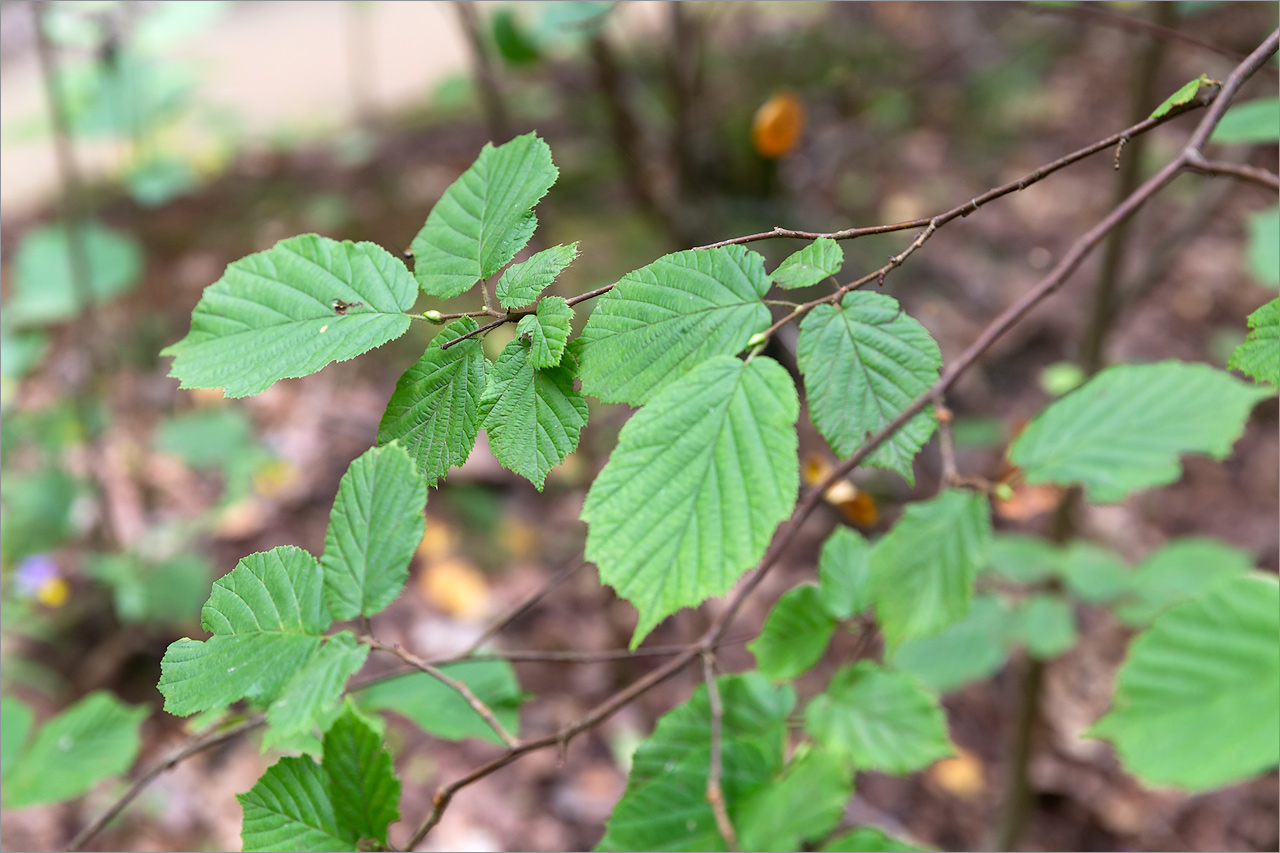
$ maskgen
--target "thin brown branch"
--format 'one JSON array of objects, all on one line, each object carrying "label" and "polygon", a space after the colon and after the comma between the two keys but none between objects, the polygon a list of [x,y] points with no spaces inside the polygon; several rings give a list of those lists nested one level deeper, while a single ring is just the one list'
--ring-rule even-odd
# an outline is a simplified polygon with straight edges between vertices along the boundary
[{"label": "thin brown branch", "polygon": [[[440,788],[434,798],[432,810],[406,846],[407,851],[415,848],[439,821],[456,792],[506,766],[528,752],[552,746],[564,747],[572,737],[594,726],[642,694],[676,674],[722,638],[747,598],[753,593],[796,536],[802,524],[822,500],[822,495],[838,480],[845,477],[872,452],[928,405],[934,402],[1010,328],[1047,297],[1057,290],[1112,228],[1129,217],[1185,167],[1188,151],[1199,149],[1221,118],[1239,87],[1275,50],[1280,32],[1274,33],[1230,75],[1183,151],[1075,243],[1054,269],[1025,295],[997,317],[956,361],[949,365],[937,382],[866,442],[853,455],[832,470],[803,497],[790,517],[779,529],[753,575],[738,590],[697,643],[606,700],[577,721],[555,733],[531,739]],[[1161,122],[1149,119],[1127,133],[1142,132]],[[1089,147],[1095,152],[1116,143],[1119,134],[1102,145]],[[1198,97],[1193,106],[1204,106]]]},{"label": "thin brown branch", "polygon": [[[1133,18],[1110,11],[1095,4],[1048,5],[1024,2],[1019,4],[1041,14],[1048,14],[1075,18],[1148,35],[1157,40],[1179,42],[1200,48],[1238,62],[1246,58],[1243,54],[1185,32],[1144,19]],[[1277,69],[1264,65],[1264,69],[1274,74]]]},{"label": "thin brown branch", "polygon": [[560,569],[537,589],[496,618],[466,649],[460,657],[469,658],[485,642],[503,630],[538,603],[561,583],[579,571],[586,563],[580,554]]},{"label": "thin brown branch", "polygon": [[413,850],[439,821],[453,797],[458,791],[506,766],[527,753],[555,746],[563,748],[578,734],[593,727],[647,691],[683,670],[700,652],[699,644],[694,644],[679,655],[607,699],[577,721],[554,733],[523,741],[519,747],[512,748],[483,765],[441,787],[433,797],[433,807],[426,819],[405,846],[405,850]]},{"label": "thin brown branch", "polygon": [[996,318],[958,359],[950,364],[933,386],[910,404],[848,459],[831,469],[823,480],[815,485],[802,507],[809,503],[816,504],[823,492],[838,480],[847,476],[870,453],[928,405],[941,397],[968,367],[1011,327],[1065,282],[1089,253],[1118,224],[1125,221],[1157,192],[1174,179],[1211,135],[1241,85],[1275,52],[1280,31],[1276,31],[1229,76],[1190,139],[1176,157],[1168,163],[1077,241],[1045,278]]},{"label": "thin brown branch", "polygon": [[594,290],[569,298],[565,301],[570,305],[573,305],[591,299],[609,292],[617,283],[603,286]]},{"label": "thin brown branch", "polygon": [[[1203,91],[1187,103],[1174,108],[1160,118],[1148,118],[1124,130],[1044,165],[1018,179],[1006,183],[932,218],[918,219],[892,224],[847,229],[833,232],[810,232],[776,227],[769,231],[746,235],[695,247],[697,251],[778,238],[851,240],[860,237],[919,228],[923,229],[904,251],[892,257],[885,266],[838,289],[835,293],[802,305],[795,311],[771,325],[764,333],[766,339],[783,326],[800,319],[817,305],[837,302],[845,293],[875,281],[882,283],[885,275],[901,264],[940,228],[955,219],[966,217],[991,201],[1012,193],[1023,190],[1062,169],[1092,155],[1147,132],[1189,111],[1205,106],[1214,96]],[[513,322],[532,311],[524,309],[509,312],[488,324],[443,344],[441,349],[446,349],[468,338],[482,334],[506,322]],[[616,286],[616,282],[567,300],[570,305],[607,293]]]},{"label": "thin brown branch", "polygon": [[374,649],[395,655],[406,663],[427,674],[459,693],[472,708],[510,748],[518,748],[521,744],[519,740],[507,731],[490,708],[463,682],[449,676],[441,670],[399,645],[389,646],[366,634],[359,640]]},{"label": "thin brown branch", "polygon": [[496,319],[478,328],[443,343],[441,349],[447,349],[468,339],[482,334],[517,318],[534,312],[527,310],[504,313]]},{"label": "thin brown branch", "polygon": [[127,807],[146,786],[158,776],[190,757],[226,742],[265,723],[267,716],[263,713],[249,718],[227,729],[206,734],[189,741],[172,751],[163,759],[154,764],[131,784],[124,794],[96,819],[77,833],[66,849],[73,852],[79,850]]},{"label": "thin brown branch", "polygon": [[471,318],[486,317],[503,317],[505,320],[505,314],[489,308],[476,311],[448,313],[443,313],[439,315],[439,320],[445,322],[467,317]]},{"label": "thin brown branch", "polygon": [[[1231,74],[1187,144],[1178,155],[1075,243],[1056,267],[1029,292],[998,316],[957,360],[949,365],[937,382],[855,452],[810,489],[775,536],[753,575],[740,587],[700,639],[676,654],[673,658],[600,703],[583,717],[554,733],[512,744],[504,753],[438,789],[432,810],[405,848],[414,849],[440,819],[455,793],[531,752],[553,746],[565,747],[573,737],[595,726],[649,690],[680,672],[685,666],[721,642],[745,600],[755,590],[796,535],[802,523],[812,513],[829,487],[850,473],[867,456],[930,403],[936,401],[999,337],[1062,284],[1111,229],[1127,218],[1194,161],[1242,84],[1275,52],[1280,35],[1277,30]],[[72,850],[81,846],[124,807],[152,778],[185,758],[264,723],[266,715],[260,715],[224,732],[193,741],[147,773],[93,827],[74,838]],[[376,645],[421,669],[422,661],[402,650]],[[1148,120],[1124,133],[1144,132],[1172,116]],[[1122,134],[1084,150],[1091,154],[1112,145]],[[401,674],[397,672],[361,683],[361,688]],[[579,297],[579,301],[607,292],[611,285]],[[989,193],[962,208],[976,210]],[[1199,98],[1176,112],[1205,105]],[[753,239],[792,235],[771,233]],[[515,741],[508,733],[503,741]]]},{"label": "thin brown branch", "polygon": [[711,805],[718,829],[729,850],[738,852],[739,848],[736,832],[729,816],[721,784],[723,769],[722,753],[723,741],[722,733],[724,710],[714,671],[714,652],[702,651],[704,681],[707,689],[710,714],[710,763],[706,791],[706,800]]},{"label": "thin brown branch", "polygon": [[1280,191],[1280,177],[1266,169],[1247,165],[1218,160],[1209,160],[1197,151],[1190,155],[1187,164],[1188,170],[1211,176],[1228,176],[1252,183],[1273,191]]}]

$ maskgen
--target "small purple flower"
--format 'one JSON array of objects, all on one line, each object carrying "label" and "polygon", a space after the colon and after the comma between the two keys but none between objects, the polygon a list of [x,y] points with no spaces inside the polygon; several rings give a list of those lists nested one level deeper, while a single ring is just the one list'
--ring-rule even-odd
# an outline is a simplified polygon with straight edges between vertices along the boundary
[{"label": "small purple flower", "polygon": [[46,554],[35,554],[27,557],[20,561],[15,572],[15,583],[17,592],[24,597],[33,598],[38,596],[41,589],[51,582],[59,579],[60,575],[59,569],[55,561]]}]

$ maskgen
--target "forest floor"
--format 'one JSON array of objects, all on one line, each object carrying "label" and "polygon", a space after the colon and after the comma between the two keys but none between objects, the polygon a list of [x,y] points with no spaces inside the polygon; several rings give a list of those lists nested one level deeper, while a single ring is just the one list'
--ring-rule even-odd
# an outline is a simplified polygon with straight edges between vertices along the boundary
[{"label": "forest floor", "polygon": [[[95,313],[111,364],[94,381],[109,414],[95,475],[114,502],[116,531],[145,530],[165,520],[215,513],[200,546],[221,573],[247,554],[290,543],[321,553],[330,504],[348,463],[371,445],[394,382],[428,342],[431,330],[417,327],[390,346],[238,402],[178,389],[158,351],[184,334],[199,294],[232,261],[302,231],[376,242],[396,252],[408,245],[437,197],[491,137],[479,117],[426,114],[372,126],[372,148],[354,159],[339,145],[248,152],[198,193],[150,210],[103,188],[99,218],[144,242],[146,279],[135,292]],[[862,8],[831,12],[830,29],[872,31],[906,55],[883,79],[830,54],[801,148],[778,164],[737,168],[746,136],[723,143],[772,89],[767,80],[715,84],[753,60],[710,57],[706,90],[727,102],[700,138],[728,161],[698,204],[698,236],[717,239],[771,227],[840,228],[935,214],[1131,123],[1124,88],[1137,35],[970,3],[934,16],[922,4],[848,4]],[[468,462],[430,496],[427,527],[405,595],[373,623],[381,639],[437,655],[465,647],[497,615],[564,572],[566,579],[492,641],[497,650],[606,650],[626,647],[636,616],[580,560],[585,528],[578,518],[586,488],[604,463],[629,410],[595,404],[578,452],[550,476],[544,493],[497,465],[482,437]],[[1105,708],[1129,633],[1105,611],[1086,607],[1077,614],[1082,641],[1048,666],[1036,754],[1030,766],[1034,800],[1024,850],[1277,850],[1278,774],[1202,796],[1146,790],[1121,770],[1110,747],[1080,734]],[[1107,341],[1108,362],[1178,358],[1224,364],[1224,343],[1272,293],[1248,277],[1242,258],[1246,213],[1275,203],[1257,188],[1229,185],[1197,232],[1163,254],[1166,239],[1206,197],[1207,178],[1183,178],[1136,219],[1121,275],[1131,294]],[[1110,151],[947,227],[885,285],[953,358],[1107,210],[1115,182]],[[617,759],[702,681],[693,668],[643,696],[567,749],[532,754],[460,793],[424,846],[432,850],[574,850],[594,846],[627,778]],[[537,129],[549,142],[563,177],[538,209],[541,245],[581,240],[583,256],[557,285],[564,295],[585,292],[678,247],[663,222],[637,208],[616,166],[617,156],[590,73],[567,63],[526,84],[544,100],[544,116],[516,115],[517,131]],[[1262,570],[1277,571],[1280,451],[1276,400],[1261,403],[1227,462],[1188,458],[1180,481],[1113,506],[1082,509],[1077,531],[1136,561],[1173,536],[1214,535],[1254,554]],[[1017,656],[994,678],[956,690],[945,699],[960,760],[905,779],[862,773],[848,819],[876,823],[940,849],[985,849],[997,816],[1024,660]],[[961,472],[997,477],[1008,438],[1050,400],[1038,381],[1045,366],[1077,358],[1098,266],[1094,258],[1058,294],[1002,340],[947,398],[954,412],[990,427],[996,438],[959,450]],[[250,736],[201,755],[168,773],[95,842],[99,850],[238,850],[240,811],[233,794],[248,790],[271,760]],[[159,710],[158,663],[174,632],[117,622],[103,588],[80,576],[72,585],[75,614],[55,643],[31,645],[30,653],[65,678],[75,696],[99,686]],[[242,409],[280,464],[242,501],[222,506],[220,480],[156,450],[150,437],[161,419],[175,412],[225,406]],[[532,696],[520,719],[524,734],[553,731],[654,666],[652,658],[604,664],[516,663],[521,686]],[[485,762],[498,748],[476,741],[447,743],[406,724],[392,727],[404,791],[394,837],[403,839],[428,810],[434,787]],[[783,590],[814,577],[817,549],[842,516],[828,506],[805,523],[801,537],[745,608],[720,659],[726,672],[754,665],[744,645]],[[104,785],[83,801],[2,814],[3,850],[58,849],[119,790]],[[36,411],[63,396],[84,365],[76,328],[65,327],[41,369],[23,383],[16,407]],[[916,487],[874,471],[854,476],[881,508],[869,536],[889,528],[905,502],[936,491],[941,465],[932,443],[918,459]],[[723,25],[723,53],[800,49],[801,37],[737,18]],[[1197,22],[1203,37],[1247,52],[1263,29],[1256,12],[1236,9]],[[1170,45],[1159,78],[1161,96],[1205,70],[1222,77],[1231,61]],[[846,277],[871,269],[910,238],[898,235],[846,244]],[[717,609],[713,604],[669,618],[648,642],[673,645],[697,638]],[[144,726],[143,767],[181,741],[182,721],[157,714]],[[1192,115],[1152,133],[1145,155],[1160,164],[1197,121]],[[854,650],[844,639],[797,686],[815,693]],[[999,529],[1047,533],[1052,514],[1030,508],[997,519]],[[55,217],[53,208],[4,224],[6,257],[27,229]],[[802,414],[800,458],[835,459]],[[773,264],[799,244],[756,243]],[[999,56],[979,62],[965,48],[985,40]],[[893,119],[894,99],[875,88],[897,91],[911,119]],[[1274,77],[1262,77],[1251,97],[1275,90]],[[59,558],[74,568],[79,554],[71,547]],[[1276,169],[1274,150],[1255,163]],[[485,341],[491,358],[507,339]]]}]

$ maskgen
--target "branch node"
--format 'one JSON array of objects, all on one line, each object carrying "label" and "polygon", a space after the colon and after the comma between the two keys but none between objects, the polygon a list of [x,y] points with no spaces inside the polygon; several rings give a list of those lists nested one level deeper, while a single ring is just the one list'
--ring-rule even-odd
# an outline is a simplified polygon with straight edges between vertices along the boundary
[{"label": "branch node", "polygon": [[1117,172],[1121,166],[1121,155],[1130,137],[1128,135],[1124,135],[1118,141],[1114,156],[1113,167]]}]

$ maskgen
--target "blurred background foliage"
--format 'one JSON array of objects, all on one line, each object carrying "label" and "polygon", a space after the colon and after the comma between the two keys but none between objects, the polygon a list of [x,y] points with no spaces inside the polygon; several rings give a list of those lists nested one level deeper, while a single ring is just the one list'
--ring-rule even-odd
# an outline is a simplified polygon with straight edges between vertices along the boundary
[{"label": "blurred background foliage", "polygon": [[[1136,3],[390,3],[290,4],[287,16],[254,2],[4,2],[6,73],[31,91],[0,127],[6,176],[31,170],[37,191],[2,207],[3,300],[0,306],[2,690],[46,717],[106,687],[126,701],[158,709],[157,663],[171,639],[196,633],[208,586],[243,554],[288,542],[316,549],[340,473],[371,442],[394,381],[432,334],[418,327],[377,353],[238,402],[207,392],[178,392],[157,352],[185,333],[194,302],[229,262],[301,231],[376,242],[396,252],[408,245],[435,200],[485,143],[535,129],[550,142],[562,177],[540,208],[539,246],[581,241],[582,256],[557,283],[565,297],[608,283],[663,253],[776,226],[824,231],[932,215],[1120,128],[1200,72],[1222,77],[1236,60],[1189,43],[1166,44],[1154,104],[1131,104],[1135,55],[1150,36],[1106,17],[1148,21],[1153,9]],[[627,415],[624,407],[593,405],[591,425],[540,501],[480,449],[431,499],[430,522],[399,623],[412,639],[462,647],[502,603],[572,558],[581,540],[576,508]],[[1116,331],[1115,359],[1176,356],[1222,364],[1244,334],[1243,317],[1277,288],[1277,207],[1260,193],[1188,175],[1144,215],[1121,269],[1133,304]],[[1105,154],[944,234],[893,278],[894,293],[952,354],[1107,208],[1113,167]],[[1084,308],[1071,304],[1036,313],[952,399],[962,464],[993,471],[1023,419],[1079,382]],[[1275,464],[1242,495],[1213,482],[1137,508],[1112,526],[1134,563],[1163,530],[1224,535],[1276,569]],[[937,666],[942,652],[973,648],[964,681],[997,673],[1032,619],[1060,626],[1034,653],[1050,659],[1077,639],[1064,597],[1028,602],[1016,613],[990,596],[945,640],[908,650],[922,678],[948,690],[958,670]],[[1231,53],[1248,53],[1276,22],[1275,4],[1177,2],[1164,23]],[[1214,137],[1222,152],[1275,170],[1275,73],[1260,74]],[[552,613],[572,624],[604,618],[581,636],[537,620],[522,629],[533,648],[590,640],[607,649],[625,644],[626,630],[607,625],[618,603],[598,588],[573,589]],[[1087,805],[1065,817],[1087,829],[1040,828],[1037,844],[1131,846],[1183,838]],[[910,491],[873,470],[835,508],[845,523],[881,531]],[[126,847],[145,837],[174,848],[227,836],[196,818],[172,826],[142,818],[115,836]],[[601,815],[585,805],[550,830],[533,821],[529,845],[586,847]],[[909,239],[898,233],[844,243],[847,276],[878,265]],[[249,116],[253,82],[228,90],[208,44],[236,57],[277,101]],[[973,819],[939,830],[925,816],[912,832],[958,848],[978,843]],[[1042,533],[1047,522],[1029,494],[1001,511],[1006,527]],[[1152,135],[1140,167],[1154,171],[1189,127],[1186,120]],[[31,848],[65,843],[64,828],[22,823],[11,810],[4,819]],[[63,773],[96,779],[127,767],[144,744]],[[965,805],[986,795],[971,771],[933,794]],[[800,437],[811,483],[831,456],[815,435]],[[5,710],[5,754],[26,735],[29,712]],[[573,689],[575,677],[538,673],[523,686],[539,693]],[[493,694],[513,715],[523,699],[515,679],[496,678]],[[1274,844],[1274,801],[1270,835],[1221,828],[1223,843]],[[367,694],[369,706],[414,708],[417,684],[402,695]],[[796,246],[775,240],[753,245],[775,264]],[[170,718],[144,730],[156,744],[183,728]],[[1199,222],[1178,248],[1161,244],[1161,233]],[[492,358],[515,331],[506,326],[484,340]],[[609,735],[616,746],[649,726],[636,720]],[[404,777],[425,782],[446,758],[434,758]],[[331,73],[299,72],[291,57],[306,54]],[[76,168],[53,165],[59,143],[70,145]],[[1267,438],[1254,440],[1274,463],[1274,406]],[[1081,579],[1072,601],[1108,595]],[[36,59],[43,38],[53,59],[42,79]],[[250,32],[281,55],[251,53]],[[1000,749],[971,745],[994,765]],[[300,109],[291,90],[313,93]]]}]

